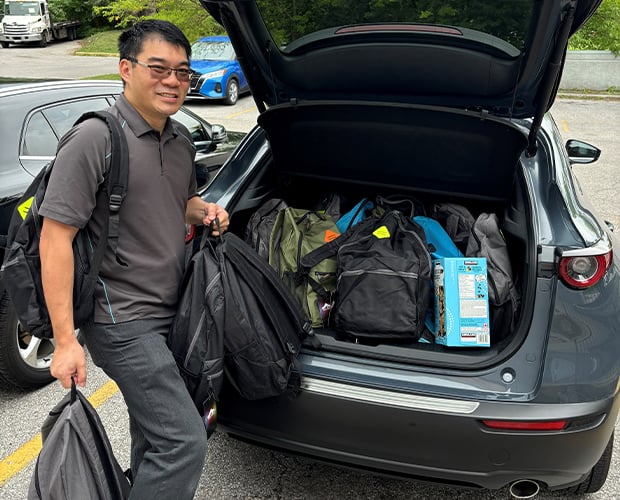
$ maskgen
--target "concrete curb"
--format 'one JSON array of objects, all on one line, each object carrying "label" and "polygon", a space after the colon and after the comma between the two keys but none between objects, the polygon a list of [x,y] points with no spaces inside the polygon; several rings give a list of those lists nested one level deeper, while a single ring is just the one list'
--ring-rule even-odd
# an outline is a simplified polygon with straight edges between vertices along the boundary
[{"label": "concrete curb", "polygon": [[580,100],[597,100],[616,101],[620,101],[620,93],[604,92],[591,92],[584,90],[575,89],[575,90],[564,89],[560,89],[557,94],[556,99],[564,99],[571,100],[569,99]]},{"label": "concrete curb", "polygon": [[77,56],[98,57],[114,57],[118,59],[119,55],[118,53],[112,54],[108,53],[88,52],[74,52],[73,55]]}]

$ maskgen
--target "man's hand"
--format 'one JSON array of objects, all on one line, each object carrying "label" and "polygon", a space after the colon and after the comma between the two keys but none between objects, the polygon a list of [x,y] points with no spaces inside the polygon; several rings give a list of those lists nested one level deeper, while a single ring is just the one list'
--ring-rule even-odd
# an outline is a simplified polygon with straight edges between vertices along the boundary
[{"label": "man's hand", "polygon": [[[214,203],[208,203],[196,196],[188,200],[186,211],[186,222],[190,224],[201,224],[208,226],[216,219],[218,219],[220,231],[223,232],[227,230],[229,225],[229,214],[224,208]],[[216,230],[212,234],[217,235],[220,233]]]},{"label": "man's hand", "polygon": [[207,226],[217,219],[218,223],[219,224],[213,227],[212,235],[218,236],[221,230],[222,233],[227,230],[229,223],[229,217],[228,212],[218,205],[211,203],[207,203],[204,208],[204,213],[203,224]]},{"label": "man's hand", "polygon": [[68,342],[56,342],[56,344],[50,367],[51,375],[58,379],[64,388],[71,388],[71,378],[73,377],[77,385],[85,386],[86,382],[86,362],[84,350],[74,335]]}]

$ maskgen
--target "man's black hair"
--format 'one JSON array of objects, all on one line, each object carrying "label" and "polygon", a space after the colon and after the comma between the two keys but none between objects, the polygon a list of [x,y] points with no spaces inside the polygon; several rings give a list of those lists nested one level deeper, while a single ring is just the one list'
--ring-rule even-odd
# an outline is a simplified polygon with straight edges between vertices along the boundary
[{"label": "man's black hair", "polygon": [[191,56],[191,46],[187,38],[177,26],[170,22],[161,20],[150,19],[136,23],[119,35],[118,44],[120,59],[136,58],[141,51],[143,42],[152,36],[160,37],[167,42],[183,48],[187,55],[188,61]]}]

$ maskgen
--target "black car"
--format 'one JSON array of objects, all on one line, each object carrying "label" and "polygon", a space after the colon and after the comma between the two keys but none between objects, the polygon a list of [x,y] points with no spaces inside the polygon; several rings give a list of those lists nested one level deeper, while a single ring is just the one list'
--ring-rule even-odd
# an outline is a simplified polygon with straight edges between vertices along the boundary
[{"label": "black car", "polygon": [[[84,111],[108,108],[122,91],[122,83],[118,81],[60,81],[3,86],[0,90],[0,134],[3,146],[0,150],[0,236],[7,234],[8,223],[16,201],[43,166],[54,157],[59,139]],[[35,387],[51,382],[49,367],[54,347],[52,342],[35,338],[22,329],[16,319],[10,300],[0,281],[0,377],[17,387]],[[199,185],[206,185],[215,171],[223,164],[230,153],[231,146],[227,141],[227,131],[223,126],[210,124],[186,108],[182,108],[173,118],[184,124],[192,134],[196,148],[196,172]],[[4,255],[4,250],[0,248],[0,261]]]},{"label": "black car", "polygon": [[[205,191],[204,198],[225,205],[231,215],[230,230],[243,237],[254,213],[274,197],[295,208],[310,210],[332,192],[349,201],[340,214],[361,199],[410,198],[429,212],[435,205],[458,204],[476,217],[492,213],[499,221],[520,299],[515,325],[492,330],[489,347],[452,347],[433,342],[396,342],[388,335],[368,341],[327,320],[299,355],[302,389],[298,394],[255,401],[244,400],[232,387],[226,387],[218,403],[218,430],[250,442],[343,465],[465,487],[497,489],[509,486],[515,496],[530,497],[543,488],[564,490],[565,496],[597,491],[605,483],[611,459],[615,426],[620,400],[620,266],[613,253],[614,234],[591,209],[571,171],[572,162],[594,162],[600,153],[594,146],[572,142],[566,146],[548,110],[555,99],[569,38],[597,8],[599,0],[477,0],[373,2],[333,1],[327,10],[324,3],[289,0],[200,0],[205,9],[227,29],[260,112],[258,122]],[[332,311],[337,311],[341,292],[337,283]],[[388,306],[380,319],[388,320],[398,312]],[[368,302],[378,290],[367,289]]]}]

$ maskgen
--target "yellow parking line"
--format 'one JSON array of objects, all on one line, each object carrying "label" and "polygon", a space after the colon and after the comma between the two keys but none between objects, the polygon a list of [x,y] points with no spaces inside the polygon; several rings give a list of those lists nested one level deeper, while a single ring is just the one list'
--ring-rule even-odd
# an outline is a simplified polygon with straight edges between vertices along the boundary
[{"label": "yellow parking line", "polygon": [[[42,438],[40,432],[29,441],[7,457],[0,461],[0,487],[24,468],[34,459],[37,457],[42,447]],[[119,391],[115,382],[109,381],[91,395],[88,399],[95,408],[100,406]]]},{"label": "yellow parking line", "polygon": [[247,113],[252,112],[256,112],[256,108],[248,108],[239,112],[230,114],[225,117],[228,119],[232,119]]},{"label": "yellow parking line", "polygon": [[568,127],[568,122],[565,120],[561,120],[561,125],[564,133],[570,132],[569,125]]}]

